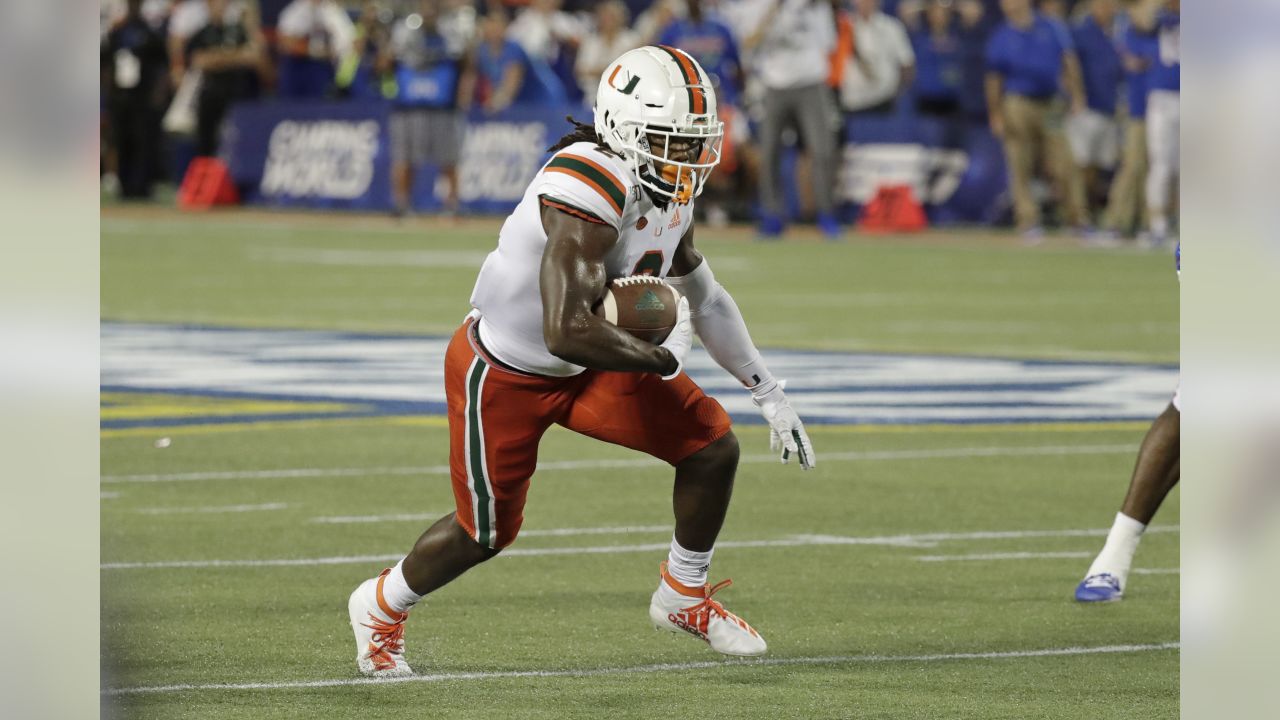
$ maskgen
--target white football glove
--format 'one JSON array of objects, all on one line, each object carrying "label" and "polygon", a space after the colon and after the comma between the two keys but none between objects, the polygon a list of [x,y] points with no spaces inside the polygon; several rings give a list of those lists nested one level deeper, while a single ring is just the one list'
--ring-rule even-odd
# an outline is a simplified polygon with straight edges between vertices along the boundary
[{"label": "white football glove", "polygon": [[682,372],[685,359],[691,348],[693,337],[693,333],[688,298],[681,296],[677,305],[676,323],[668,336],[660,346],[667,349],[675,358],[678,364],[675,370],[671,374],[662,376],[662,380],[672,380]]},{"label": "white football glove", "polygon": [[781,464],[787,464],[791,455],[797,455],[804,471],[816,467],[816,459],[811,442],[798,415],[791,407],[784,393],[785,381],[774,381],[770,380],[752,389],[752,398],[771,428],[770,447],[773,452],[781,451]]}]

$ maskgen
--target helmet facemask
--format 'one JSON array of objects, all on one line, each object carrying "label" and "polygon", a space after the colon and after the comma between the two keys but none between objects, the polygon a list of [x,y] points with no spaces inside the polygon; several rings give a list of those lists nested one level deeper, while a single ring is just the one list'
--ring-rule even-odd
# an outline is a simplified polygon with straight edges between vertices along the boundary
[{"label": "helmet facemask", "polygon": [[651,192],[680,204],[686,204],[701,193],[710,174],[720,161],[723,136],[723,122],[704,116],[676,128],[665,126],[640,124],[633,160],[640,183]]}]

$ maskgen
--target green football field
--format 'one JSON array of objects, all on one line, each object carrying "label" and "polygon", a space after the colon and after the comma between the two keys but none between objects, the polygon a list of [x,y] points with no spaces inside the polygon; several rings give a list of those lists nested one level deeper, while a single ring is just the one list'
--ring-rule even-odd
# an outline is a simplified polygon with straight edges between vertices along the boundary
[{"label": "green football field", "polygon": [[[182,389],[104,387],[102,415],[102,643],[105,716],[121,718],[645,718],[689,715],[734,718],[1169,718],[1178,717],[1178,492],[1171,496],[1143,541],[1124,602],[1094,607],[1074,604],[1070,594],[1099,547],[1122,497],[1146,420],[812,424],[819,468],[809,473],[776,464],[761,425],[739,425],[744,458],[711,575],[735,581],[717,597],[761,631],[771,646],[764,660],[725,660],[695,639],[652,631],[645,612],[670,535],[670,470],[635,454],[554,429],[543,443],[521,537],[509,551],[423,601],[409,620],[407,658],[419,675],[404,683],[361,680],[345,610],[350,589],[403,554],[426,525],[452,509],[444,418],[406,406],[367,412],[343,403],[200,390],[199,365]],[[754,244],[745,230],[701,230],[697,242],[740,305],[765,356],[790,350],[940,358],[1008,358],[1090,363],[1089,368],[1164,367],[1178,360],[1177,282],[1168,253],[1080,247],[1064,238],[1025,248],[1009,235],[971,231],[826,244],[804,232],[781,244]],[[102,219],[102,314],[105,326],[143,337],[153,327],[181,340],[188,328],[257,329],[269,353],[274,332],[341,331],[353,338],[447,336],[465,313],[475,270],[495,241],[498,221],[396,223],[385,218],[246,212],[187,215],[152,208],[110,208]],[[1166,400],[1148,398],[1139,410],[1153,418]]]}]

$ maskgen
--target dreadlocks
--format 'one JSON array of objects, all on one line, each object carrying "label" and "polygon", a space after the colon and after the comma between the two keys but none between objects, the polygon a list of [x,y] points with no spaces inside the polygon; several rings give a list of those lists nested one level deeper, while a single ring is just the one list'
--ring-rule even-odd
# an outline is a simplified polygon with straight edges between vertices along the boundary
[{"label": "dreadlocks", "polygon": [[608,149],[603,140],[597,133],[593,125],[582,123],[570,116],[566,116],[566,120],[574,126],[574,130],[564,136],[556,143],[548,148],[548,152],[555,152],[579,142],[591,142],[603,149]]}]

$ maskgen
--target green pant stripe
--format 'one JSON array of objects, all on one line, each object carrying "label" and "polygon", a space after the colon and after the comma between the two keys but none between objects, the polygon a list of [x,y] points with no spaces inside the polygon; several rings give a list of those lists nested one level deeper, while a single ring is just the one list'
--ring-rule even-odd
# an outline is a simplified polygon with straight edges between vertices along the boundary
[{"label": "green pant stripe", "polygon": [[468,474],[474,502],[476,537],[478,543],[487,547],[493,547],[495,533],[492,524],[491,508],[492,497],[485,468],[483,430],[480,408],[483,380],[488,368],[485,362],[477,357],[473,363],[467,382],[467,416],[466,420],[467,434]]}]

